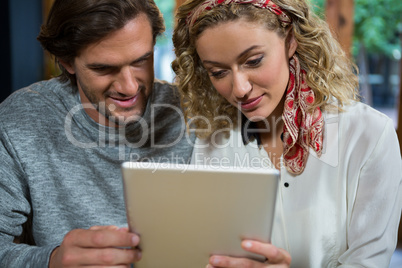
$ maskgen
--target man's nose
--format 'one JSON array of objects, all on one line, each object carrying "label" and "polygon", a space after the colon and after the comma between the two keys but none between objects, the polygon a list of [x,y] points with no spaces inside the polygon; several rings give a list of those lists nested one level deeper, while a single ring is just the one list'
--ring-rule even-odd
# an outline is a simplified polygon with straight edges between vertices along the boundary
[{"label": "man's nose", "polygon": [[117,89],[119,93],[127,95],[136,95],[139,87],[139,85],[135,75],[135,72],[131,66],[127,66],[127,67],[122,68],[117,78],[117,84],[118,88],[115,89]]}]

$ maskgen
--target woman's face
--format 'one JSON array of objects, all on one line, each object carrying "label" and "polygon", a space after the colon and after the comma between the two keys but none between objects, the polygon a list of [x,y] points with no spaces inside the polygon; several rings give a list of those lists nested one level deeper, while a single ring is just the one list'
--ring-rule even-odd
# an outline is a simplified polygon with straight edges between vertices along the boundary
[{"label": "woman's face", "polygon": [[229,102],[240,110],[250,121],[259,121],[270,117],[276,121],[283,114],[283,97],[286,90],[289,78],[289,60],[295,52],[297,44],[294,38],[282,39],[275,32],[268,30],[263,26],[243,20],[230,22],[226,22],[205,30],[198,38],[196,42],[196,50],[206,70],[215,89]]}]

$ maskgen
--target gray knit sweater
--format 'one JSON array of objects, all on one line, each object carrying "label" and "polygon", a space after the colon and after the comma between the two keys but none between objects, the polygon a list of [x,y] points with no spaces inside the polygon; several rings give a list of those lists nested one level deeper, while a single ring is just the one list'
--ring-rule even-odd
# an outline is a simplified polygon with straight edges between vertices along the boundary
[{"label": "gray knit sweater", "polygon": [[[54,248],[60,244],[66,233],[75,228],[87,228],[94,225],[127,225],[124,202],[120,167],[122,162],[126,160],[189,163],[194,138],[187,135],[179,107],[178,94],[172,86],[157,81],[149,100],[143,119],[128,130],[118,130],[101,126],[91,119],[82,108],[76,88],[61,83],[55,79],[34,84],[14,93],[0,105],[0,268],[36,267],[47,267],[50,254]],[[20,236],[23,230],[22,225],[30,214],[33,220],[32,230],[35,246],[13,243],[14,238]]]}]

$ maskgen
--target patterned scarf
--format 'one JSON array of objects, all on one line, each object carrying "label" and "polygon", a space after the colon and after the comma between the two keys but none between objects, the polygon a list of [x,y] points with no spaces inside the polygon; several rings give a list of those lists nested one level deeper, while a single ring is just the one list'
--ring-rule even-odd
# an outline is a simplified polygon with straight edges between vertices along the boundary
[{"label": "patterned scarf", "polygon": [[233,3],[238,4],[251,4],[259,8],[267,9],[276,15],[277,15],[281,23],[282,27],[285,27],[291,23],[291,19],[283,12],[281,8],[269,0],[207,0],[193,10],[187,17],[186,21],[189,26],[192,27],[194,23],[203,11],[210,10],[215,7],[219,5],[228,5]]},{"label": "patterned scarf", "polygon": [[320,108],[318,107],[311,111],[311,107],[315,99],[314,91],[306,84],[306,72],[300,68],[299,59],[294,55],[290,62],[290,78],[285,100],[283,116],[284,124],[283,140],[284,146],[284,151],[283,156],[286,168],[290,173],[298,174],[302,173],[305,167],[309,153],[309,146],[317,153],[318,157],[322,155],[323,139],[323,134],[324,122],[322,113]]}]

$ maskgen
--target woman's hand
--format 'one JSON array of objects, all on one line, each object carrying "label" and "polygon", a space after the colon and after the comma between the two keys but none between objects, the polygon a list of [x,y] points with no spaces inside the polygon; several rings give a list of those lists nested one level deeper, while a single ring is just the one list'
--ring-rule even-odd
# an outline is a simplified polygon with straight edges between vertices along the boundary
[{"label": "woman's hand", "polygon": [[252,268],[275,267],[289,267],[291,262],[291,257],[289,253],[283,249],[277,248],[271,244],[248,240],[244,240],[241,245],[243,249],[250,252],[258,254],[263,256],[268,260],[263,263],[256,261],[244,258],[236,258],[224,256],[219,256],[215,255],[210,257],[209,262],[206,268]]}]

